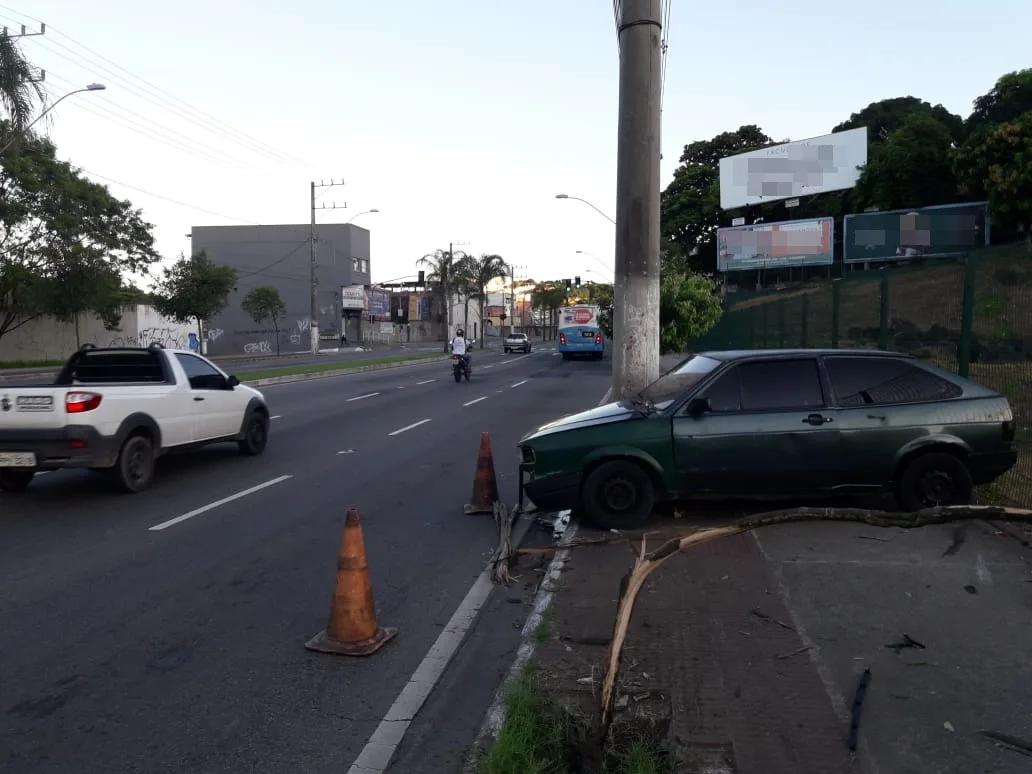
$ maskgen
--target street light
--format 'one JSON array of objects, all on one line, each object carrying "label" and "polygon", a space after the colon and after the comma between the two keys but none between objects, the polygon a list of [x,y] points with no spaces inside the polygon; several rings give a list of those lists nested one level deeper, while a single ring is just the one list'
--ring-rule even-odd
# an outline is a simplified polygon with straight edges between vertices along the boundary
[{"label": "street light", "polygon": [[[91,83],[83,88],[77,89],[67,93],[53,102],[34,119],[23,128],[22,133],[27,133],[30,128],[37,123],[53,110],[59,103],[73,95],[85,92],[101,91],[106,89],[105,85],[97,83]],[[16,137],[12,137],[0,150],[0,155],[7,151],[11,145],[15,142]]]},{"label": "street light", "polygon": [[577,250],[576,254],[587,255],[591,257],[596,260],[599,264],[606,268],[608,272],[613,273],[613,268],[608,265],[601,259],[597,256],[587,251]]},{"label": "street light", "polygon": [[369,210],[358,213],[343,224],[345,225],[349,224],[354,220],[362,215],[367,214],[373,214],[381,212],[377,209],[374,208]]},{"label": "street light", "polygon": [[611,217],[590,202],[584,199],[566,194],[561,193],[555,196],[556,199],[566,199],[579,201],[586,204],[615,225],[616,221]]}]

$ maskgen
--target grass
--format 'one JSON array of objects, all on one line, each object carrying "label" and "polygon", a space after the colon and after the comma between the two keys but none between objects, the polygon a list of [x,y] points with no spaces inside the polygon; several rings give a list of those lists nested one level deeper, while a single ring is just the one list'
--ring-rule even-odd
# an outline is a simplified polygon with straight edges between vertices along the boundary
[{"label": "grass", "polygon": [[[548,698],[542,688],[536,664],[530,661],[521,676],[511,683],[505,700],[506,716],[495,743],[480,764],[479,774],[579,774],[584,770],[579,761],[587,730]],[[601,774],[668,774],[671,770],[667,757],[654,743],[643,736],[635,736],[619,750],[607,750]]]},{"label": "grass", "polygon": [[40,361],[0,361],[0,370],[5,369],[49,368],[60,367],[65,364],[65,360],[44,360]]},{"label": "grass", "polygon": [[437,352],[396,357],[369,359],[340,362],[332,362],[285,367],[258,371],[246,371],[239,376],[244,382],[277,377],[352,370],[372,366],[409,362],[416,362],[423,360],[442,357],[442,353]]}]

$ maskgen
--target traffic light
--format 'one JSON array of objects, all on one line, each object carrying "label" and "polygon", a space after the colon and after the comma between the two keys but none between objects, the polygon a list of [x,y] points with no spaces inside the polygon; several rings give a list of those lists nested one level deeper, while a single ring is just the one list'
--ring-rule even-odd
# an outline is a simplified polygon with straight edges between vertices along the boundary
[{"label": "traffic light", "polygon": [[425,271],[421,269],[418,273],[418,285],[425,285]]},{"label": "traffic light", "polygon": [[581,280],[579,276],[575,276],[574,281],[575,287],[579,290],[581,287]]},{"label": "traffic light", "polygon": [[569,278],[564,278],[563,282],[566,293],[570,293],[572,289],[571,282]]}]

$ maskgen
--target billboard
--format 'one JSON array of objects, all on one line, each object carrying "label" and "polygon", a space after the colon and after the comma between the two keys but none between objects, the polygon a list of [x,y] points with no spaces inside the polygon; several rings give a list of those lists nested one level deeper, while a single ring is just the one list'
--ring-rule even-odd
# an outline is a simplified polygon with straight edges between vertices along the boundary
[{"label": "billboard", "polygon": [[848,264],[950,257],[959,256],[973,249],[988,246],[990,236],[988,202],[974,202],[954,205],[944,205],[913,209],[849,214],[843,218],[843,261]]},{"label": "billboard", "polygon": [[770,147],[719,159],[720,206],[725,210],[797,197],[853,188],[858,180],[860,167],[867,163],[868,142],[867,127],[860,128]]},{"label": "billboard", "polygon": [[368,315],[390,319],[391,313],[391,295],[389,291],[377,289],[370,289],[365,292],[366,299],[365,310]]},{"label": "billboard", "polygon": [[832,265],[834,253],[834,219],[829,217],[810,220],[788,221],[770,224],[760,224],[717,229],[717,269],[723,272],[805,266]]},{"label": "billboard", "polygon": [[421,295],[414,293],[410,293],[408,296],[408,320],[410,323],[420,321],[424,319],[422,315]]},{"label": "billboard", "polygon": [[565,307],[560,310],[560,316],[559,327],[575,325],[597,325],[598,307],[587,305],[576,305],[574,306]]},{"label": "billboard", "polygon": [[361,286],[346,286],[342,288],[342,310],[361,310],[365,309],[365,289]]}]

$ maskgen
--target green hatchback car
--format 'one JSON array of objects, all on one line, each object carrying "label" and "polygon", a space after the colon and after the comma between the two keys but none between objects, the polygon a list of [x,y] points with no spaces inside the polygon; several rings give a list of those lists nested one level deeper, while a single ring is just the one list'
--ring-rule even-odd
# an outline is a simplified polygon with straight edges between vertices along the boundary
[{"label": "green hatchback car", "polygon": [[906,355],[881,351],[804,349],[706,352],[690,357],[634,397],[569,416],[537,428],[520,440],[520,477],[524,492],[540,510],[572,509],[601,528],[632,528],[646,521],[656,502],[696,498],[775,499],[889,491],[903,510],[970,502],[975,486],[992,482],[1016,464],[1015,421],[1006,397],[962,377]]}]

